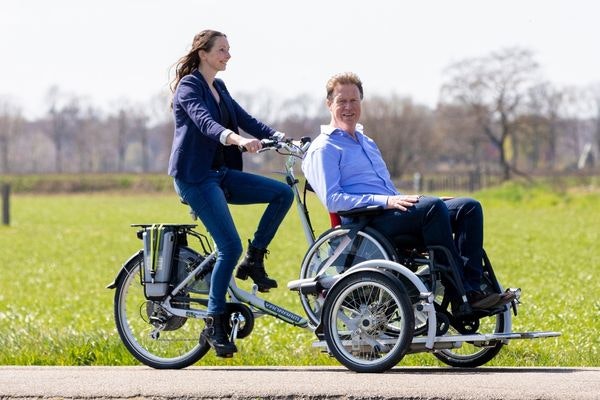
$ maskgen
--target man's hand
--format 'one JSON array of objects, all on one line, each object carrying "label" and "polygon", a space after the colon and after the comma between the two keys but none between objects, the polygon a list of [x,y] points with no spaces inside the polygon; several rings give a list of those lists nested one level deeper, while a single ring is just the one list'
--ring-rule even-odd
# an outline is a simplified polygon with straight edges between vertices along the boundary
[{"label": "man's hand", "polygon": [[419,195],[397,195],[388,197],[386,208],[391,209],[399,209],[402,211],[407,211],[408,208],[414,206],[414,204],[418,202],[420,197],[423,197]]}]

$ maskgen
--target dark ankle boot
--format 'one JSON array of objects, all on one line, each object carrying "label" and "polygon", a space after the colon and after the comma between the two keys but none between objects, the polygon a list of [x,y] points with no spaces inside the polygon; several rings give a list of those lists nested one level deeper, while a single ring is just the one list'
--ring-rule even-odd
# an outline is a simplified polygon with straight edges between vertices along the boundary
[{"label": "dark ankle boot", "polygon": [[218,357],[229,358],[233,356],[233,353],[237,352],[236,345],[230,342],[225,330],[224,324],[225,324],[224,314],[216,314],[214,315],[209,315],[205,320],[206,325],[201,334],[201,340],[206,340],[210,346],[214,348]]},{"label": "dark ankle boot", "polygon": [[267,249],[259,249],[251,245],[249,240],[247,253],[244,259],[237,268],[236,275],[238,279],[246,280],[248,276],[257,284],[259,292],[267,292],[272,288],[277,288],[277,283],[275,280],[268,278],[264,265],[264,257],[267,252]]}]

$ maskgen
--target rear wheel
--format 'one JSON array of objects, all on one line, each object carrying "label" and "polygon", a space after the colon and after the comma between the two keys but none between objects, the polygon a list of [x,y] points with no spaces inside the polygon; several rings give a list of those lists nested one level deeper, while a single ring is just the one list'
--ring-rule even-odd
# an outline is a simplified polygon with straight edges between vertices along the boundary
[{"label": "rear wheel", "polygon": [[352,274],[337,282],[328,294],[322,316],[323,332],[329,350],[337,360],[349,369],[356,372],[382,372],[388,370],[400,362],[409,348],[414,332],[414,316],[411,303],[400,281],[383,273],[372,271],[360,271]]},{"label": "rear wheel", "polygon": [[[160,301],[147,300],[144,295],[144,288],[141,282],[140,270],[143,264],[143,258],[141,253],[129,261],[124,267],[127,272],[117,283],[114,301],[114,312],[117,329],[123,343],[135,358],[144,364],[154,368],[163,369],[176,369],[186,367],[196,362],[206,354],[210,347],[203,340],[200,344],[199,337],[202,327],[200,321],[170,314],[161,305]],[[190,255],[180,250],[175,256],[175,264],[185,269]],[[180,302],[177,306],[188,309],[194,302]]]}]

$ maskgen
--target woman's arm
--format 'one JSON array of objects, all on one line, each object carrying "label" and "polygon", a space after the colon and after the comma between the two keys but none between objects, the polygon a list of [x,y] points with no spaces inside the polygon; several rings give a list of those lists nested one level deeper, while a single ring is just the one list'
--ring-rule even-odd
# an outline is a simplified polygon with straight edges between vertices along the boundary
[{"label": "woman's arm", "polygon": [[[185,77],[180,82],[175,94],[174,107],[181,107],[187,116],[197,127],[201,133],[213,139],[218,141],[225,128],[216,121],[211,114],[205,100],[207,96],[207,89],[197,82],[193,82],[193,77],[188,79]],[[176,108],[176,113],[179,111]]]},{"label": "woman's arm", "polygon": [[233,98],[230,94],[226,86],[222,80],[216,78],[215,82],[221,90],[221,93],[228,98],[232,105],[237,124],[242,130],[255,137],[261,139],[267,138],[275,134],[276,130],[255,118],[245,111]]}]

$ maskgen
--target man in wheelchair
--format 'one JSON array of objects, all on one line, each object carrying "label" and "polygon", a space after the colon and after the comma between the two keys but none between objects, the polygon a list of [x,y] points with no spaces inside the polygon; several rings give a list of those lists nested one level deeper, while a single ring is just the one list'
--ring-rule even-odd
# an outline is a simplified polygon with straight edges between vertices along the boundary
[{"label": "man in wheelchair", "polygon": [[321,201],[330,212],[338,212],[370,206],[382,206],[384,211],[370,218],[369,225],[391,240],[399,236],[410,236],[425,246],[440,246],[449,250],[438,257],[443,258],[446,253],[451,260],[439,260],[454,266],[463,287],[455,288],[457,300],[463,302],[461,312],[468,314],[473,309],[494,309],[513,300],[512,293],[498,293],[488,289],[482,291],[483,257],[483,212],[480,202],[470,198],[449,198],[443,199],[428,196],[400,194],[393,184],[388,170],[375,142],[363,133],[363,128],[359,123],[363,93],[362,83],[356,74],[348,72],[335,75],[326,83],[326,103],[331,115],[331,124],[321,126],[321,133],[312,143],[303,160],[302,169],[306,178]]}]

